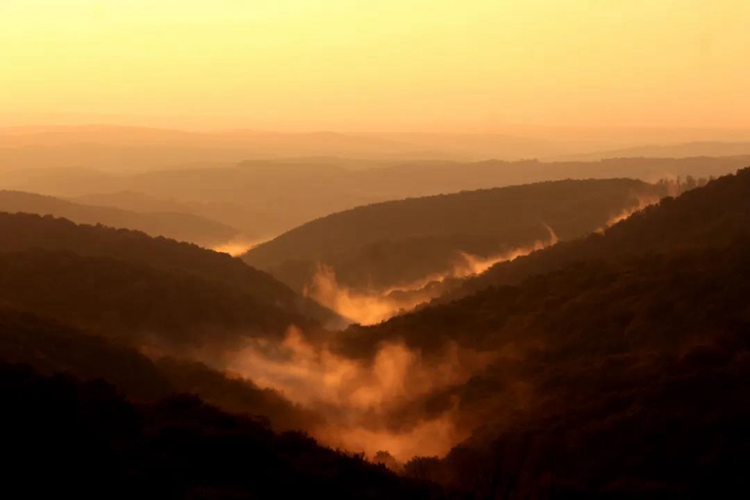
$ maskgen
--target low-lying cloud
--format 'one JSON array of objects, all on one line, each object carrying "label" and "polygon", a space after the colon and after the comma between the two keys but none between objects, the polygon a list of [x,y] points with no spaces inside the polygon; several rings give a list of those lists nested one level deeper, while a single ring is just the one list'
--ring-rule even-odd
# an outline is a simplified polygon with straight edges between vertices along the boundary
[{"label": "low-lying cloud", "polygon": [[545,224],[549,237],[544,240],[538,240],[530,245],[516,248],[486,257],[460,252],[459,257],[450,269],[428,275],[407,284],[379,290],[371,289],[355,289],[337,281],[335,269],[325,264],[319,264],[310,284],[304,289],[304,294],[356,323],[367,325],[377,324],[403,312],[407,312],[435,298],[443,291],[440,287],[432,287],[428,285],[443,283],[450,279],[461,279],[482,273],[496,264],[509,261],[556,244],[559,239],[552,229]]},{"label": "low-lying cloud", "polygon": [[449,344],[438,354],[427,357],[397,341],[383,343],[371,359],[364,360],[347,358],[334,352],[324,343],[317,345],[307,339],[300,329],[292,326],[281,343],[255,339],[231,355],[227,369],[253,381],[260,386],[276,389],[292,401],[322,414],[328,424],[311,432],[327,445],[366,452],[369,457],[381,450],[386,450],[402,461],[417,455],[441,455],[467,435],[455,427],[452,407],[434,415],[425,413],[413,415],[404,422],[391,416],[405,406],[439,390],[462,383],[491,361],[491,356]]}]

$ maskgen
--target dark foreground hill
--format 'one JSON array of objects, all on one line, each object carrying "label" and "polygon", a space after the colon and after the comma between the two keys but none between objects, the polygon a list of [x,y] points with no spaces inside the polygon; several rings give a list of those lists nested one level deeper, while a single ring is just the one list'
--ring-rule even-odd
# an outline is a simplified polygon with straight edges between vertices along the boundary
[{"label": "dark foreground hill", "polygon": [[27,364],[42,374],[68,373],[84,381],[105,380],[112,384],[130,400],[139,403],[154,403],[174,393],[189,393],[198,395],[205,401],[229,411],[265,418],[276,430],[313,430],[321,423],[319,417],[292,404],[275,391],[258,387],[250,380],[232,379],[202,364],[168,357],[150,359],[134,348],[39,316],[3,308],[0,312],[0,361]]},{"label": "dark foreground hill", "polygon": [[497,362],[473,377],[468,383],[433,395],[427,407],[434,408],[451,401],[460,407],[457,423],[476,429],[472,438],[456,448],[443,460],[416,460],[406,466],[415,477],[432,478],[483,498],[561,498],[604,495],[711,496],[748,491],[750,484],[742,470],[750,445],[750,406],[743,394],[750,381],[750,262],[750,240],[722,248],[641,258],[627,264],[588,263],[528,280],[519,286],[492,289],[432,311],[430,319],[423,318],[417,338],[408,341],[425,345],[441,337],[501,353]]},{"label": "dark foreground hill", "polygon": [[394,201],[364,206],[338,213],[307,223],[249,251],[243,258],[250,264],[266,270],[299,291],[310,282],[318,264],[323,263],[333,268],[340,283],[348,286],[379,289],[411,283],[437,273],[449,271],[461,262],[463,254],[488,257],[555,238],[572,239],[606,226],[612,218],[647,201],[652,202],[667,194],[667,185],[652,185],[629,179],[558,181]]},{"label": "dark foreground hill", "polygon": [[16,191],[0,191],[0,211],[12,213],[23,212],[65,218],[80,224],[98,224],[141,231],[152,236],[162,236],[180,241],[185,241],[208,247],[216,246],[228,241],[237,235],[238,231],[230,226],[189,213],[167,212],[135,212],[109,207],[80,204],[48,196]]},{"label": "dark foreground hill", "polygon": [[0,368],[0,390],[4,395],[3,451],[10,460],[5,467],[5,487],[32,497],[43,495],[69,495],[78,498],[298,498],[316,496],[334,499],[366,498],[381,499],[422,499],[439,498],[426,483],[398,477],[383,467],[369,464],[361,458],[322,447],[302,433],[275,434],[261,421],[250,417],[227,414],[190,395],[175,395],[155,404],[135,405],[124,399],[113,386],[101,381],[81,382],[67,376],[42,377],[27,368],[1,363]]},{"label": "dark foreground hill", "polygon": [[[339,350],[355,357],[370,357],[383,342],[402,342],[423,356],[440,356],[441,348],[451,343],[494,356],[494,360],[464,383],[443,387],[399,411],[414,420],[450,415],[456,427],[473,430],[472,437],[453,449],[444,459],[418,458],[405,465],[408,475],[431,479],[479,498],[683,497],[746,494],[750,484],[742,471],[750,446],[750,405],[742,394],[750,382],[750,212],[750,170],[744,170],[668,201],[599,235],[568,244],[583,250],[573,256],[553,247],[527,257],[528,262],[555,262],[554,266],[539,268],[450,303],[437,304],[371,328],[352,327],[342,335]],[[582,251],[594,245],[601,253]],[[500,267],[515,269],[513,262]]]}]

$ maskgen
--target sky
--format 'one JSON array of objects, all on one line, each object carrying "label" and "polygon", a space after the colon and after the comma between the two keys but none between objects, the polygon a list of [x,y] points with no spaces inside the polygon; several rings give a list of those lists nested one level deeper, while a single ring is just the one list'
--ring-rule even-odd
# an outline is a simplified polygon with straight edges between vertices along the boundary
[{"label": "sky", "polygon": [[742,0],[210,0],[0,0],[0,125],[110,123],[197,129],[246,128],[286,131],[322,130],[355,131],[493,132],[511,124],[576,127],[691,127],[750,128],[750,2]]}]

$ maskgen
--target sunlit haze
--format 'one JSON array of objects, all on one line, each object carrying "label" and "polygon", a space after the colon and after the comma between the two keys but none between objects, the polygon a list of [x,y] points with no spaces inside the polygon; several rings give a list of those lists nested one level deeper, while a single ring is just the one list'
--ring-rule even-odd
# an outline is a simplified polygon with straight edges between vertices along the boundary
[{"label": "sunlit haze", "polygon": [[750,64],[750,3],[743,0],[636,0],[625,2],[586,0],[383,0],[376,2],[345,0],[106,0],[3,0],[0,4],[0,115],[5,125],[36,124],[112,123],[181,128],[249,128],[270,130],[407,131],[499,131],[513,125],[584,127],[615,126],[683,127],[750,127]]},{"label": "sunlit haze", "polygon": [[750,0],[0,0],[0,390],[3,412],[4,489],[33,498],[305,498],[386,500],[749,497],[750,399]]}]

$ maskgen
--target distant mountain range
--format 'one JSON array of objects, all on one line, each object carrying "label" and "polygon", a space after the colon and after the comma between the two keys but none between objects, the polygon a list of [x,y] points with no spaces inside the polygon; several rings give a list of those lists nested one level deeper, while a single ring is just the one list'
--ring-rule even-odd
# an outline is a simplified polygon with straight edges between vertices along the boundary
[{"label": "distant mountain range", "polygon": [[582,130],[559,128],[514,127],[495,133],[345,133],[329,131],[287,133],[256,130],[190,131],[109,125],[77,126],[0,127],[0,168],[81,167],[123,172],[133,172],[170,168],[175,165],[191,163],[237,163],[244,160],[266,160],[290,158],[341,157],[376,163],[418,160],[442,160],[463,162],[497,159],[512,161],[533,158],[550,160],[563,158],[594,159],[628,156],[645,156],[638,150],[646,144],[654,143],[674,151],[673,157],[696,156],[705,153],[690,154],[694,144],[713,144],[710,156],[726,156],[744,154],[737,151],[750,140],[748,130],[716,130],[602,129]]},{"label": "distant mountain range", "polygon": [[705,141],[666,145],[648,145],[622,149],[572,155],[561,158],[561,160],[582,161],[592,161],[613,158],[682,158],[746,156],[750,155],[750,142],[730,142]]},{"label": "distant mountain range", "polygon": [[19,212],[47,215],[63,218],[82,224],[99,224],[112,227],[132,229],[142,231],[152,236],[161,236],[181,241],[191,242],[202,246],[211,247],[224,243],[237,236],[238,231],[230,226],[189,213],[165,211],[141,211],[137,212],[110,207],[76,203],[48,196],[16,191],[0,191],[0,212],[14,213]]},{"label": "distant mountain range", "polygon": [[[534,160],[512,162],[495,160],[477,162],[431,161],[400,161],[378,162],[317,157],[312,158],[256,160],[242,162],[233,166],[219,165],[209,166],[192,164],[159,170],[114,173],[84,168],[39,168],[9,169],[0,176],[0,189],[30,192],[130,210],[136,210],[134,200],[124,200],[122,193],[148,200],[173,203],[174,208],[233,227],[252,241],[266,240],[314,219],[359,206],[394,200],[554,180],[581,179],[633,178],[651,182],[667,177],[709,177],[727,174],[750,163],[750,157],[686,158],[643,158],[594,161],[541,162]],[[96,199],[86,201],[92,194]]]}]

